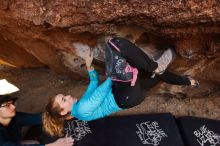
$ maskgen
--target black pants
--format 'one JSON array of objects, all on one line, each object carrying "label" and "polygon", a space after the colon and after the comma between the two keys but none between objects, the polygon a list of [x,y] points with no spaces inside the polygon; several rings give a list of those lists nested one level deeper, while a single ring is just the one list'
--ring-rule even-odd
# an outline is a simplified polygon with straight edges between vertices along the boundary
[{"label": "black pants", "polygon": [[130,108],[135,106],[139,104],[144,100],[145,96],[145,92],[154,86],[161,81],[163,81],[170,84],[179,85],[190,85],[190,83],[189,79],[185,76],[176,75],[176,74],[166,71],[161,75],[157,75],[153,78],[151,78],[152,73],[158,66],[158,65],[155,61],[151,60],[147,54],[146,54],[139,48],[132,43],[125,39],[121,38],[113,38],[112,41],[116,46],[120,48],[122,56],[126,58],[130,65],[137,68],[139,72],[137,80],[135,86],[130,86],[130,83],[120,82],[115,81],[113,82],[112,91],[114,95],[116,102],[120,108]]}]

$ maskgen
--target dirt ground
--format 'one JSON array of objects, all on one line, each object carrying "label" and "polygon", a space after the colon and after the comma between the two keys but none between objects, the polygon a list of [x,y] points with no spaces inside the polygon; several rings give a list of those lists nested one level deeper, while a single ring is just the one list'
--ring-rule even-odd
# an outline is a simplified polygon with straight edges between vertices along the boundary
[{"label": "dirt ground", "polygon": [[[18,97],[17,106],[17,110],[27,112],[42,112],[50,97],[56,95],[57,93],[70,94],[80,98],[87,86],[88,81],[76,81],[72,80],[66,76],[57,74],[46,68],[28,69],[21,69],[13,68],[0,65],[0,79],[5,79],[19,87],[20,91],[13,94]],[[156,93],[150,93],[141,104],[133,108],[119,112],[112,115],[129,115],[133,114],[154,113],[170,112],[176,116],[194,116],[220,120],[220,97],[213,95],[213,97],[203,98],[188,98],[182,99],[172,98],[167,95],[160,95]]]}]

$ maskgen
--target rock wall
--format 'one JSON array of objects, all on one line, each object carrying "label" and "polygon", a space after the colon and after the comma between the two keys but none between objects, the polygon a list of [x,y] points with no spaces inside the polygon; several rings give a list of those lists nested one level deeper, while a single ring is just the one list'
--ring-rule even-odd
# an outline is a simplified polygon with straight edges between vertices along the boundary
[{"label": "rock wall", "polygon": [[[171,65],[170,69],[178,73],[189,74],[200,80],[203,84],[202,89],[191,94],[193,96],[197,95],[202,96],[208,96],[213,93],[219,94],[220,70],[220,0],[214,0],[143,0],[54,0],[9,0],[0,2],[0,63],[7,64],[13,66],[26,68],[46,66],[59,73],[68,74],[76,79],[80,79],[87,76],[84,65],[83,59],[76,55],[75,49],[72,44],[75,42],[79,42],[87,44],[95,50],[95,58],[94,62],[100,71],[104,73],[103,42],[104,37],[115,35],[126,37],[137,44],[145,51],[155,54],[162,51],[161,47],[168,44],[172,44],[176,45],[178,56],[177,60]],[[177,93],[178,89],[173,90]],[[181,88],[182,91],[187,89]],[[172,91],[170,86],[169,90]]]}]

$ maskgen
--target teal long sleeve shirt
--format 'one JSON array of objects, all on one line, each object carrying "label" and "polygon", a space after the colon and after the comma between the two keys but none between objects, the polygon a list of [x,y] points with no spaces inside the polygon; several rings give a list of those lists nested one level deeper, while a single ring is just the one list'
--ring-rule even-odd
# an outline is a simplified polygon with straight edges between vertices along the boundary
[{"label": "teal long sleeve shirt", "polygon": [[116,103],[114,97],[114,95],[112,93],[112,82],[110,78],[107,78],[100,86],[99,84],[98,73],[94,70],[90,71],[89,70],[89,75],[90,81],[89,85],[86,91],[79,101],[77,102],[73,105],[71,115],[81,120],[89,121],[104,117],[109,115],[112,113],[122,110]]}]

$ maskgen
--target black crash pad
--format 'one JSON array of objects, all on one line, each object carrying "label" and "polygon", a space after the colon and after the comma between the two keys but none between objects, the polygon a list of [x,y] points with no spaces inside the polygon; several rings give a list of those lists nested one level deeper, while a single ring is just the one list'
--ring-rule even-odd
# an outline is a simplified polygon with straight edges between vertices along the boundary
[{"label": "black crash pad", "polygon": [[104,120],[106,120],[106,128],[105,133],[106,141],[108,146],[183,146],[182,138],[181,138],[178,127],[177,127],[175,119],[172,115],[168,113],[163,114],[141,115],[126,116],[122,116],[108,117]]},{"label": "black crash pad", "polygon": [[[184,146],[183,142],[178,129],[175,119],[171,114],[167,113],[161,114],[154,114],[140,115],[118,116],[113,116],[107,117],[93,121],[88,121],[88,125],[92,133],[86,133],[85,129],[80,131],[84,136],[82,140],[76,142],[74,146]],[[42,143],[46,143],[54,141],[56,139],[44,135]],[[72,119],[75,120],[77,119]]]},{"label": "black crash pad", "polygon": [[[104,135],[106,124],[105,125],[105,120],[104,118],[92,121],[84,121],[74,118],[67,121],[66,122],[66,128],[72,131],[70,134],[66,133],[66,136],[70,136],[71,135],[74,140],[74,146],[106,146],[105,143],[105,133]],[[53,142],[59,138],[59,137],[54,136],[54,137],[47,134],[48,133],[43,132],[39,139],[40,143],[43,144],[47,144]]]},{"label": "black crash pad", "polygon": [[179,125],[180,130],[185,144],[187,146],[220,146],[220,121],[202,118],[201,118],[186,116],[187,117],[182,117],[178,119]]}]

